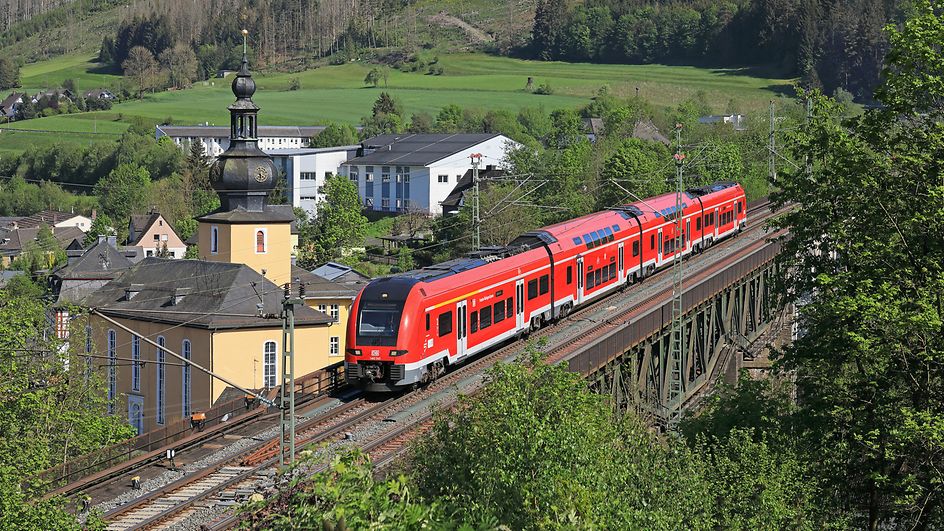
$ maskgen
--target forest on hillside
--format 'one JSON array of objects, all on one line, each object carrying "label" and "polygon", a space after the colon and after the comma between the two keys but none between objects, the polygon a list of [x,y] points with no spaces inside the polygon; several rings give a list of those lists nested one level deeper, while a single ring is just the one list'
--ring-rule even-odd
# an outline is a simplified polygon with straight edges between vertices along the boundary
[{"label": "forest on hillside", "polygon": [[829,95],[841,88],[867,101],[878,83],[882,62],[888,47],[887,37],[883,29],[887,24],[901,22],[910,8],[910,2],[899,0],[670,0],[588,0],[574,4],[553,0],[539,0],[537,7],[529,53],[538,59],[642,64],[653,63],[690,64],[718,67],[763,65],[780,75],[800,77],[804,88],[823,88]]}]

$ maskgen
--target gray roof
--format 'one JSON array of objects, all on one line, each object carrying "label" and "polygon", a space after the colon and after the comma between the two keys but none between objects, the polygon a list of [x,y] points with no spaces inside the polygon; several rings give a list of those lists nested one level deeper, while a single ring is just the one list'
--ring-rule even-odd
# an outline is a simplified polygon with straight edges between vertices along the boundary
[{"label": "gray roof", "polygon": [[[98,310],[107,315],[147,321],[167,323],[210,329],[221,329],[281,326],[277,317],[261,318],[257,306],[261,301],[263,314],[276,317],[282,309],[282,289],[246,265],[198,260],[164,259],[149,257],[129,268],[117,278],[83,300],[84,305]],[[295,310],[295,326],[320,325],[334,322],[327,315],[302,305]],[[139,290],[131,299],[127,301],[126,292],[129,288]],[[174,305],[175,294],[183,297]]]},{"label": "gray roof", "polygon": [[71,213],[53,210],[45,210],[32,215],[20,218],[16,223],[18,228],[34,228],[44,224],[51,226],[76,217],[83,216],[80,214]]},{"label": "gray roof", "polygon": [[292,270],[292,279],[299,278],[306,286],[306,298],[310,299],[327,298],[348,298],[353,299],[370,280],[370,278],[357,272],[353,269],[329,279],[295,266]]},{"label": "gray roof", "polygon": [[241,207],[231,210],[221,211],[217,211],[198,218],[198,221],[216,221],[232,223],[252,223],[275,222],[295,222],[294,208],[290,205],[267,205],[263,212],[248,211]]},{"label": "gray roof", "polygon": [[[186,126],[158,125],[157,128],[168,136],[179,137],[229,138],[231,128],[223,126]],[[260,126],[257,131],[258,137],[297,137],[308,138],[316,136],[325,129],[325,126]]]},{"label": "gray roof", "polygon": [[355,151],[360,149],[361,145],[347,145],[345,146],[338,146],[318,148],[300,148],[278,149],[270,149],[264,150],[267,155],[274,156],[291,156],[306,155],[322,153],[329,153],[341,151]]},{"label": "gray roof", "polygon": [[343,277],[344,280],[362,280],[369,281],[370,277],[346,265],[329,261],[311,271],[311,273],[328,280],[336,280]]},{"label": "gray roof", "polygon": [[649,120],[639,120],[634,125],[632,136],[639,139],[661,143],[665,145],[670,145],[670,140],[662,134],[654,124]]},{"label": "gray roof", "polygon": [[0,216],[0,229],[11,227],[17,222],[23,218],[23,216]]},{"label": "gray roof", "polygon": [[496,133],[482,133],[468,134],[460,133],[458,134],[395,134],[381,135],[364,140],[362,144],[367,151],[373,147],[374,151],[343,163],[354,165],[393,165],[424,166],[468,149],[500,135]]},{"label": "gray roof", "polygon": [[107,240],[103,238],[88,249],[83,252],[81,256],[71,259],[69,263],[54,272],[54,276],[63,279],[99,279],[103,278],[112,279],[121,271],[132,266],[132,261],[125,254],[109,244]]},{"label": "gray roof", "polygon": [[15,277],[26,273],[24,271],[16,270],[2,270],[0,273],[0,288],[4,287],[11,279]]},{"label": "gray roof", "polygon": [[[5,243],[0,243],[0,253],[6,255],[15,255],[22,251],[27,243],[36,239],[39,231],[39,227],[34,228],[16,229],[0,232],[0,242],[6,239],[10,239]],[[84,239],[85,233],[77,227],[69,226],[70,227],[52,228],[53,234],[56,240],[65,248],[75,240],[80,240]]]}]

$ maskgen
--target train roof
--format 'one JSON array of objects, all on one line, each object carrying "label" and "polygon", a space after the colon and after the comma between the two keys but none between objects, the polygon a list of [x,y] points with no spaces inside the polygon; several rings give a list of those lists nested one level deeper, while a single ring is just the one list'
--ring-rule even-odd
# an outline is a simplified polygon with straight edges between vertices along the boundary
[{"label": "train roof", "polygon": [[[574,219],[565,221],[523,234],[506,246],[487,247],[459,258],[376,280],[371,283],[383,281],[409,287],[417,283],[430,283],[489,265],[503,259],[541,248],[544,244],[557,246],[557,250],[571,249],[586,244],[586,237],[600,233],[607,234],[628,228],[627,221],[637,218],[643,223],[673,214],[676,209],[676,194],[668,193],[653,198],[590,214]],[[702,197],[738,187],[735,182],[718,182],[708,185],[689,189],[683,195],[684,209],[696,203],[696,197]],[[482,271],[482,275],[488,275],[491,271]]]}]

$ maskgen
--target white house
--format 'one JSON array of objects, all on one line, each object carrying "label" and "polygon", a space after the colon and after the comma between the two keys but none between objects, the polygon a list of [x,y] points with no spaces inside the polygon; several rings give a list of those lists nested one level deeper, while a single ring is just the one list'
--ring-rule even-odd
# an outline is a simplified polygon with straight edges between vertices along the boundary
[{"label": "white house", "polygon": [[363,141],[361,155],[341,164],[340,173],[357,182],[360,196],[366,209],[388,212],[401,212],[413,208],[436,216],[442,213],[441,203],[454,189],[458,181],[472,166],[471,154],[481,154],[480,169],[502,165],[508,151],[518,148],[519,144],[500,134],[419,134],[381,135]]},{"label": "white house", "polygon": [[[198,139],[204,144],[206,154],[212,157],[217,157],[229,147],[229,139],[230,131],[228,127],[202,125],[190,126],[157,125],[156,130],[156,138],[169,137],[181,148],[187,150],[192,142]],[[258,126],[258,146],[264,151],[279,149],[296,149],[306,147],[310,139],[324,130],[325,126]]]},{"label": "white house", "polygon": [[286,194],[293,207],[303,208],[312,216],[316,215],[317,203],[324,199],[324,185],[327,177],[337,174],[341,164],[356,155],[360,145],[343,146],[320,148],[280,149],[266,150],[277,167],[286,175]]}]

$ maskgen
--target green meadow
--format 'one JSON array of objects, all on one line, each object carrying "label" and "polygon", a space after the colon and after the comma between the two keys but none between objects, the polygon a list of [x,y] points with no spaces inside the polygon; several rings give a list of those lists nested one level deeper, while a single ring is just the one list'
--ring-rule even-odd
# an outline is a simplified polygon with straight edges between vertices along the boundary
[{"label": "green meadow", "polygon": [[[720,112],[733,100],[742,113],[760,110],[771,99],[789,90],[791,80],[754,77],[743,71],[660,65],[605,65],[531,61],[478,54],[441,54],[438,58],[444,74],[408,73],[390,69],[378,88],[364,86],[363,79],[374,65],[357,62],[338,66],[325,66],[297,73],[254,72],[258,88],[254,99],[261,108],[261,123],[272,125],[311,125],[335,121],[355,124],[370,113],[372,104],[383,89],[402,101],[407,117],[421,110],[435,115],[444,105],[511,110],[539,106],[549,111],[558,108],[573,108],[586,104],[605,84],[614,95],[628,97],[637,93],[655,106],[673,106],[702,90],[713,107]],[[199,82],[189,89],[156,93],[115,105],[110,111],[48,117],[0,126],[0,151],[17,152],[31,145],[65,141],[85,142],[115,138],[136,116],[159,122],[171,118],[175,124],[227,124],[227,105],[232,101],[229,78]],[[20,74],[24,87],[54,87],[67,78],[77,79],[80,89],[115,86],[124,81],[121,77],[101,72],[89,55],[76,54],[25,66]],[[554,94],[540,96],[524,90],[529,76],[536,87],[548,83]],[[294,78],[299,81],[299,90],[288,90]],[[15,132],[11,129],[55,132]]]}]

